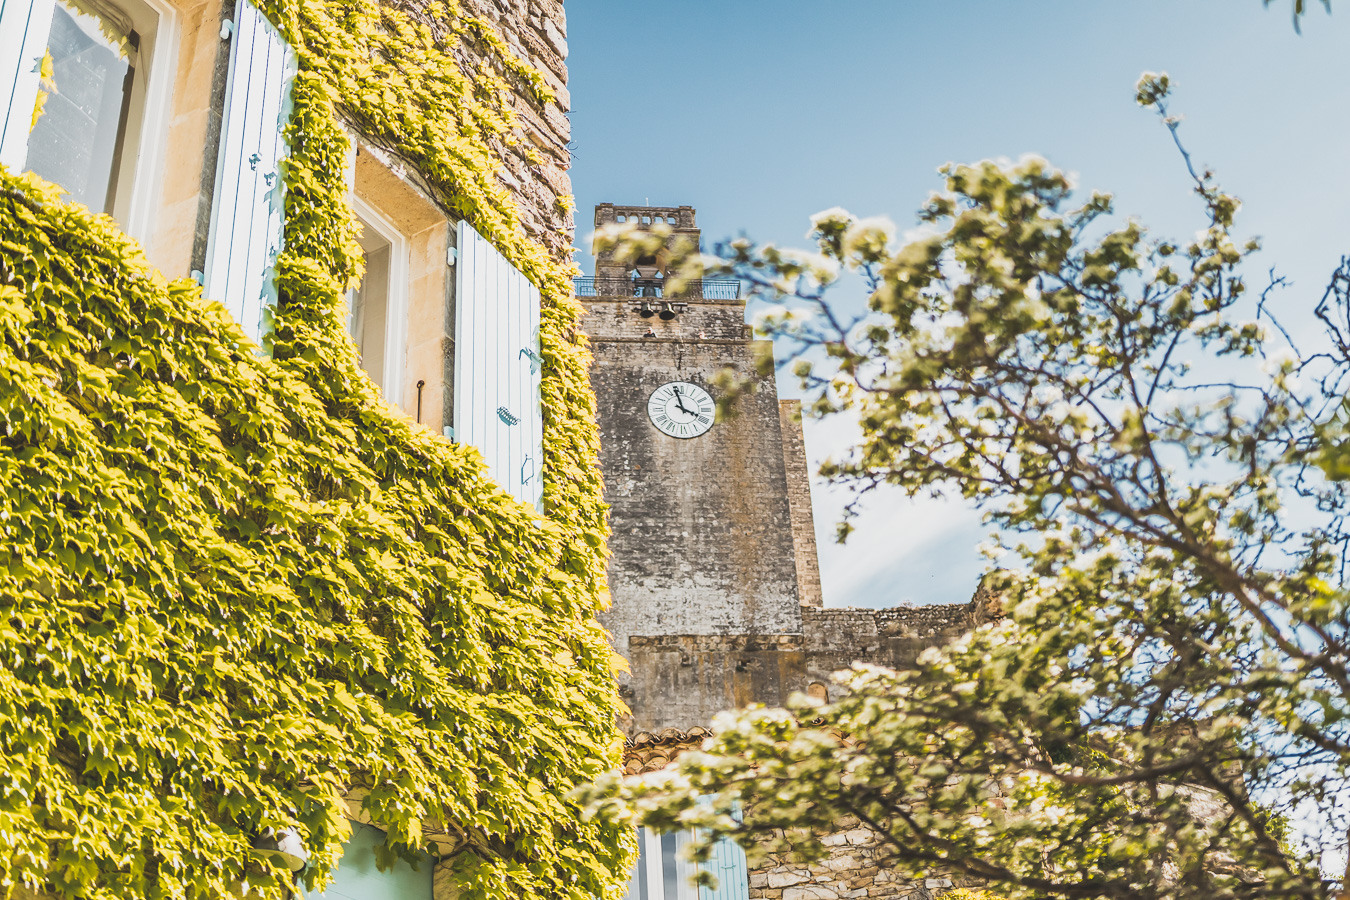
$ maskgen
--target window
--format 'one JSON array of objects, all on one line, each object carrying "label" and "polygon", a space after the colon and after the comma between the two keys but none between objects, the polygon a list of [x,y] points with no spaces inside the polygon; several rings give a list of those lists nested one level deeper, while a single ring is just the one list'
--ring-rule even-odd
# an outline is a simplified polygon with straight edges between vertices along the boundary
[{"label": "window", "polygon": [[449,424],[450,341],[453,325],[448,293],[452,287],[449,222],[412,170],[390,154],[354,136],[347,169],[351,203],[362,233],[358,237],[366,260],[362,283],[348,295],[347,326],[364,368],[388,402],[398,406],[416,422],[438,432]]},{"label": "window", "polygon": [[9,90],[0,137],[0,160],[13,168],[33,172],[65,189],[68,197],[96,212],[110,213],[129,229],[145,225],[136,216],[154,190],[154,180],[137,174],[153,170],[173,56],[169,28],[175,17],[171,7],[145,0],[7,0],[0,11],[0,59],[7,60],[0,74],[0,91]]},{"label": "window", "polygon": [[698,868],[684,858],[684,849],[692,840],[694,833],[687,831],[660,834],[645,826],[638,831],[639,857],[634,866],[624,900],[748,900],[748,868],[743,850],[735,843],[726,839],[719,840],[714,848],[712,857],[704,867],[718,878],[717,889],[697,888],[690,883]]},{"label": "window", "polygon": [[362,366],[379,387],[388,402],[403,406],[404,359],[406,343],[408,273],[408,242],[394,224],[380,214],[375,208],[358,197],[353,202],[362,230],[360,241],[365,257],[365,274],[359,287],[351,292],[348,299],[348,331],[357,347]]}]

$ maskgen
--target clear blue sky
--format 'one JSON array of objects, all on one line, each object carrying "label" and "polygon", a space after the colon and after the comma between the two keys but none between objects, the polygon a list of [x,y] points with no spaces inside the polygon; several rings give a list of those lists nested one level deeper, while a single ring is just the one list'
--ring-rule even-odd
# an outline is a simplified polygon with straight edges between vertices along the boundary
[{"label": "clear blue sky", "polygon": [[[694,205],[707,243],[743,232],[759,240],[802,246],[809,214],[839,204],[860,215],[888,214],[903,231],[914,224],[913,212],[939,182],[934,170],[944,162],[1038,153],[1078,177],[1080,188],[1113,191],[1121,214],[1137,216],[1156,233],[1186,237],[1202,224],[1179,158],[1160,124],[1132,103],[1133,85],[1143,70],[1167,70],[1174,79],[1174,110],[1187,116],[1182,133],[1198,161],[1216,168],[1224,185],[1245,201],[1238,229],[1265,238],[1261,266],[1276,265],[1297,284],[1281,301],[1289,318],[1304,322],[1339,256],[1350,246],[1350,2],[1329,17],[1316,2],[1296,36],[1285,0],[1264,11],[1259,0],[843,0],[831,4],[776,0],[568,0],[575,189],[581,268],[592,273],[587,241],[596,202]],[[841,548],[830,539],[841,499],[814,487],[826,604],[859,606],[965,602],[983,566],[974,549],[984,533],[976,513],[953,502],[874,498],[856,536]],[[808,454],[817,459],[838,448],[837,429],[807,423]]]}]

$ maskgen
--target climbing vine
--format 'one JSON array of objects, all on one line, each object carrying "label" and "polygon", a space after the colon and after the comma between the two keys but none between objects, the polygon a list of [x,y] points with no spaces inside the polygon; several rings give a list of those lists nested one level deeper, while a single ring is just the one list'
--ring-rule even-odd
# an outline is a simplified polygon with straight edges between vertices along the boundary
[{"label": "climbing vine", "polygon": [[[340,853],[351,803],[388,833],[387,854],[415,859],[432,838],[463,898],[612,897],[629,851],[622,833],[579,818],[568,792],[618,761],[610,649],[594,614],[602,605],[605,528],[585,343],[577,335],[569,268],[526,235],[515,202],[496,176],[515,129],[512,94],[548,102],[548,86],[485,23],[463,16],[452,1],[399,10],[371,0],[276,0],[262,5],[298,54],[286,170],[286,236],[263,356],[193,282],[162,277],[111,220],[65,202],[36,176],[0,174],[0,606],[0,896],[24,889],[73,898],[285,896],[292,877],[249,851],[252,837],[271,828],[296,827],[312,854],[304,885],[320,886]],[[343,329],[343,293],[361,274],[344,177],[348,127],[414,166],[448,212],[466,218],[542,289],[545,515],[518,504],[486,479],[478,452],[439,438],[382,405]]]}]

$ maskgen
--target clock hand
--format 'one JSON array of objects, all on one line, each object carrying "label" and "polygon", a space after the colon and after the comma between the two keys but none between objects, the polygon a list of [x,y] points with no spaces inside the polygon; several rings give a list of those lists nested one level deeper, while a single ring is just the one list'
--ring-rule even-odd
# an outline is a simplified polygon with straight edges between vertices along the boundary
[{"label": "clock hand", "polygon": [[678,389],[674,389],[674,393],[676,400],[677,407],[687,415],[695,415],[691,411],[684,407],[680,393]]}]

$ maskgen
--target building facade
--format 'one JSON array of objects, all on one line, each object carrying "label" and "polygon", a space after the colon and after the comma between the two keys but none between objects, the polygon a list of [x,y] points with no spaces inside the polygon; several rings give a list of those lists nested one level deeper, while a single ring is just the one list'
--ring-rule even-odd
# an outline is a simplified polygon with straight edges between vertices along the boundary
[{"label": "building facade", "polygon": [[616,763],[611,654],[595,615],[602,601],[605,528],[585,347],[577,338],[571,283],[565,16],[559,0],[408,2],[255,0],[5,0],[0,14],[0,408],[0,481],[24,487],[0,497],[4,614],[25,626],[0,638],[7,661],[0,741],[6,783],[25,784],[24,801],[3,807],[2,893],[91,897],[307,895],[372,900],[386,897],[593,898],[606,892],[627,850],[621,833],[581,822],[568,792]]},{"label": "building facade", "polygon": [[[779,400],[773,369],[757,365],[773,348],[752,336],[738,282],[704,281],[667,297],[662,254],[624,265],[603,250],[596,257],[595,276],[576,282],[594,358],[591,372],[612,533],[608,578],[613,606],[601,616],[629,670],[619,678],[628,710],[626,772],[655,771],[702,742],[715,713],[756,703],[781,707],[794,691],[828,699],[837,689],[829,675],[858,661],[904,668],[925,648],[950,641],[999,613],[983,594],[964,605],[878,609],[823,607],[799,401]],[[705,889],[700,900],[836,900],[840,898],[925,898],[953,885],[947,878],[916,883],[895,877],[885,866],[877,837],[847,822],[825,840],[832,850],[827,864],[809,869],[785,859],[752,871],[737,847],[722,844],[713,863],[721,883],[715,896]],[[630,883],[629,900],[693,900],[679,852],[682,836],[643,834],[643,856]],[[595,224],[669,229],[668,244],[700,241],[694,209],[601,205],[595,209]],[[728,375],[744,385],[728,415],[704,420]]]}]

